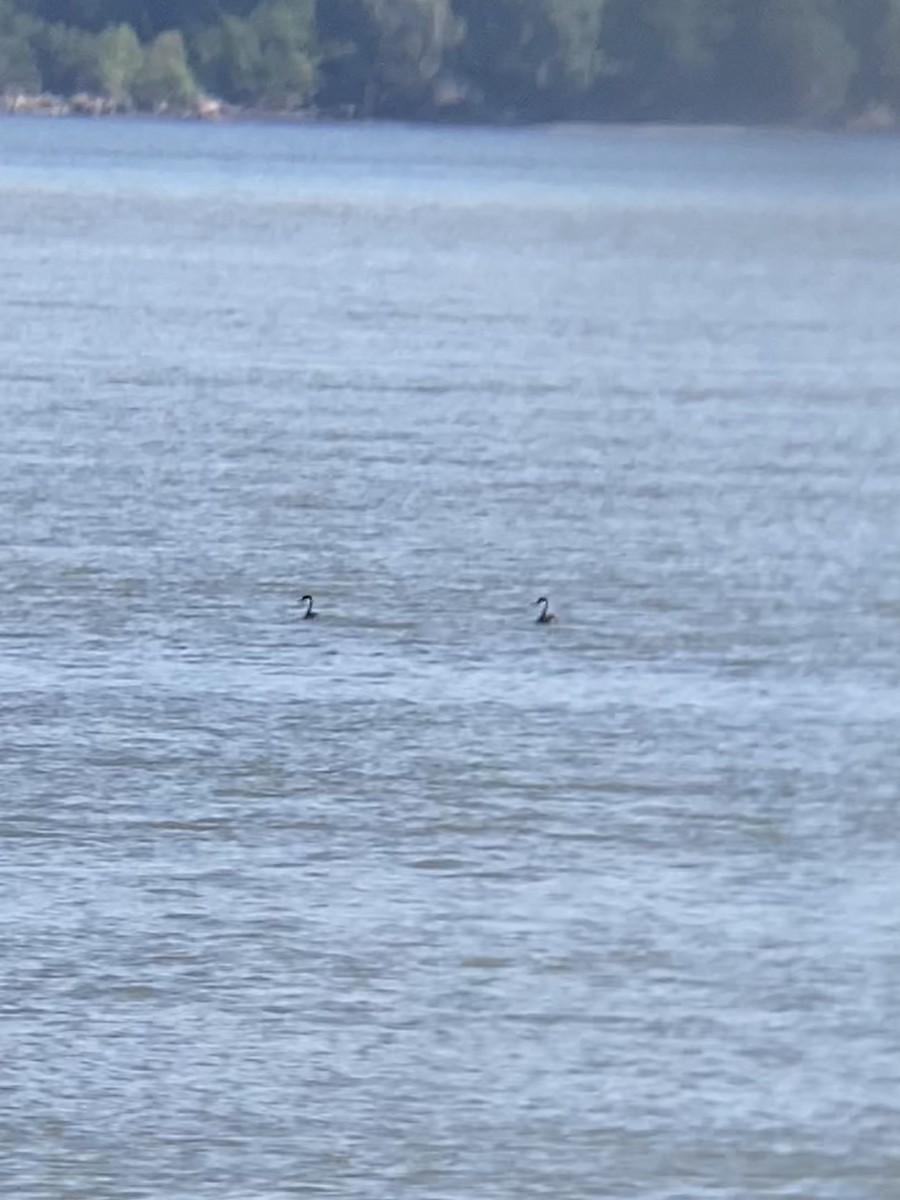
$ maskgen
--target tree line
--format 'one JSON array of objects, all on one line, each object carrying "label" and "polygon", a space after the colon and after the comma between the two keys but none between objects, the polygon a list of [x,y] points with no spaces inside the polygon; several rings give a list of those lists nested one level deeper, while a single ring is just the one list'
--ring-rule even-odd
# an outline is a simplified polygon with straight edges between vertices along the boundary
[{"label": "tree line", "polygon": [[0,0],[0,92],[98,95],[120,110],[180,110],[207,94],[232,105],[284,112],[310,109],[349,115],[431,119],[516,120],[577,119],[841,123],[871,112],[900,113],[900,0],[178,0]]}]

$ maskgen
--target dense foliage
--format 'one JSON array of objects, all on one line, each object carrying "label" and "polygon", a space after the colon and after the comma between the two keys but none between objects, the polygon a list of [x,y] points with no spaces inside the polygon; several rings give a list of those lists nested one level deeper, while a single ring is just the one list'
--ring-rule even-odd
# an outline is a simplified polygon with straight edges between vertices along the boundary
[{"label": "dense foliage", "polygon": [[836,122],[870,111],[900,112],[900,0],[0,0],[0,91],[102,95],[114,108],[188,108],[203,93],[233,104],[283,110],[315,107],[360,115],[517,119],[721,120]]}]

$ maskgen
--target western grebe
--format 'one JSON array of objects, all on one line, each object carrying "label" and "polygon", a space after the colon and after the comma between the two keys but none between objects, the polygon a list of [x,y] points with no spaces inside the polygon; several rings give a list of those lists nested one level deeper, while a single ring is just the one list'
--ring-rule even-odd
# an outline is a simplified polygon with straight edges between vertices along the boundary
[{"label": "western grebe", "polygon": [[549,600],[545,597],[540,597],[534,603],[537,605],[543,605],[542,611],[536,619],[536,623],[541,624],[549,624],[556,620],[556,615],[548,611],[549,605]]}]

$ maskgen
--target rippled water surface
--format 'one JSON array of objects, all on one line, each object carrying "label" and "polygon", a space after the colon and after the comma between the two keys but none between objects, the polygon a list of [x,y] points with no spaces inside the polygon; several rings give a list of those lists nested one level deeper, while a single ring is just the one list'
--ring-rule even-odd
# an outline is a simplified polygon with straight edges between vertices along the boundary
[{"label": "rippled water surface", "polygon": [[[752,135],[59,123],[0,121],[0,1184],[12,1200],[271,1200],[318,1195],[360,1200],[759,1200],[889,1200],[900,1195],[900,368],[900,145],[878,140]],[[539,628],[531,602],[546,591],[560,620]],[[297,600],[314,591],[321,619],[303,623]]]}]

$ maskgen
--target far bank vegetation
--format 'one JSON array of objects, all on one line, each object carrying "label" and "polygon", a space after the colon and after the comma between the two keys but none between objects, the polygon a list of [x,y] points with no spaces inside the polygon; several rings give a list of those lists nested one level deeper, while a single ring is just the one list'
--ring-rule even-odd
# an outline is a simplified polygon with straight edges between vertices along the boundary
[{"label": "far bank vegetation", "polygon": [[566,120],[786,123],[892,127],[900,110],[900,0],[177,0],[0,0],[0,94],[7,109],[98,112],[153,111],[207,115],[244,110],[285,114],[322,113],[352,117],[502,121]]}]

